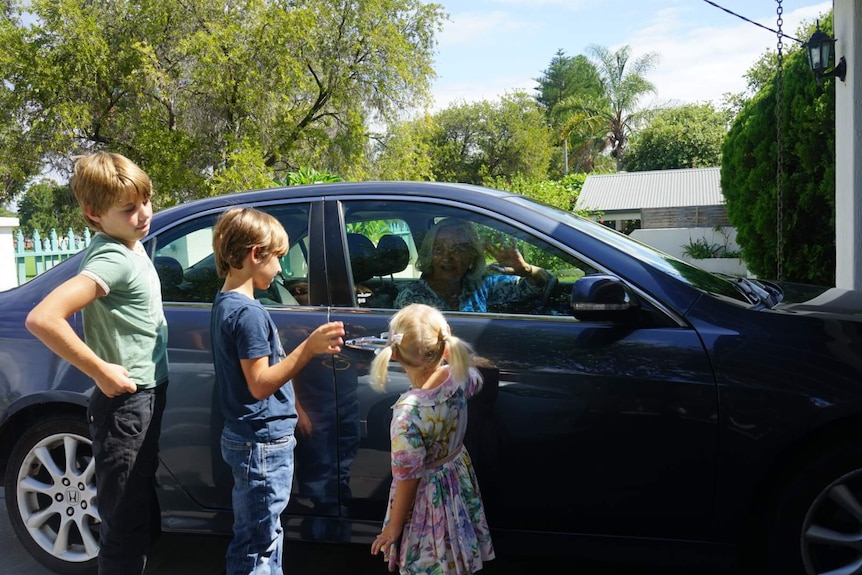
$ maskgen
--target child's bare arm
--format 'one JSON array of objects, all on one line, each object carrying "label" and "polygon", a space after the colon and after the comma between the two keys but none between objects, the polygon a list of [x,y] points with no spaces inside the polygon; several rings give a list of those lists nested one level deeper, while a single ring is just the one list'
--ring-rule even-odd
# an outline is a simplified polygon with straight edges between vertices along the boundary
[{"label": "child's bare arm", "polygon": [[27,329],[43,342],[48,348],[93,379],[102,392],[110,398],[126,393],[134,393],[138,387],[128,378],[128,371],[122,366],[109,363],[97,356],[74,331],[67,319],[94,301],[105,294],[95,281],[85,275],[78,275],[63,283],[46,296],[28,315],[26,322]]},{"label": "child's bare arm", "polygon": [[343,342],[344,330],[342,322],[330,322],[319,327],[313,332],[277,365],[269,366],[267,357],[251,359],[241,359],[241,366],[250,392],[255,399],[262,400],[271,395],[286,382],[293,378],[315,355],[326,353],[332,354],[340,352]]},{"label": "child's bare arm", "polygon": [[389,515],[389,522],[372,544],[371,553],[376,554],[380,551],[387,551],[389,546],[398,540],[413,506],[420,478],[406,480],[399,480],[395,482],[395,491],[392,508]]}]

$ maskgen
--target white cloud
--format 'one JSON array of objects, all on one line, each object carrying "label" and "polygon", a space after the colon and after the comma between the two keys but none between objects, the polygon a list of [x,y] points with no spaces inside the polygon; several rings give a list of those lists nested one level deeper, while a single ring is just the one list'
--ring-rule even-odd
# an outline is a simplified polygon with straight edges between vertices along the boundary
[{"label": "white cloud", "polygon": [[434,100],[433,109],[438,110],[445,108],[452,104],[485,100],[492,101],[498,100],[504,94],[518,90],[522,90],[532,94],[536,86],[536,82],[530,78],[526,80],[522,77],[502,77],[494,78],[492,82],[466,82],[444,83],[434,93]]},{"label": "white cloud", "polygon": [[[631,46],[634,58],[652,50],[660,55],[658,64],[646,77],[657,86],[659,101],[696,102],[711,100],[718,103],[724,93],[738,93],[745,89],[744,74],[766,50],[775,50],[777,38],[774,33],[695,0],[639,0],[621,3],[619,15],[608,12],[606,0],[446,0],[452,13],[438,39],[440,65],[434,86],[435,110],[458,101],[493,100],[514,89],[534,90],[539,75],[559,48],[571,55],[585,52],[587,45],[596,44],[615,49],[623,45]],[[809,22],[832,9],[832,0],[826,0],[807,7],[783,11],[783,32],[794,37],[802,20]],[[770,28],[776,28],[774,9],[771,14],[763,4],[738,1],[730,6],[751,19],[753,12],[764,17],[758,23]],[[794,41],[786,39],[785,46],[796,45]],[[576,17],[571,16],[574,10],[582,10]]]},{"label": "white cloud", "polygon": [[[692,102],[711,100],[718,102],[723,94],[742,92],[746,87],[743,75],[766,50],[777,51],[777,37],[775,33],[738,19],[726,26],[722,20],[733,16],[720,13],[714,26],[687,27],[684,23],[684,11],[679,9],[667,9],[656,15],[655,19],[626,40],[637,56],[650,50],[660,54],[660,63],[646,77],[656,85],[659,99]],[[783,14],[782,32],[794,37],[803,20],[809,21],[831,8],[831,1]],[[784,38],[784,51],[797,45],[796,41]],[[764,20],[759,23],[774,30],[777,23]]]},{"label": "white cloud", "polygon": [[446,48],[456,46],[470,45],[477,47],[490,42],[497,42],[502,35],[509,33],[517,33],[523,30],[527,25],[503,11],[487,12],[468,12],[460,13],[454,16],[450,15],[452,19],[446,22],[444,28],[438,37],[439,45]]}]

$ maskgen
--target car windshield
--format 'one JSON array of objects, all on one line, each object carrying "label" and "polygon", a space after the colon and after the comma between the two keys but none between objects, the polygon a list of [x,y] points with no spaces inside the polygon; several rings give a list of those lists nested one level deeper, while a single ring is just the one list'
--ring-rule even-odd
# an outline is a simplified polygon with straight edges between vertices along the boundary
[{"label": "car windshield", "polygon": [[673,276],[679,280],[703,291],[728,297],[742,302],[751,303],[750,299],[738,289],[735,283],[728,278],[708,272],[599,223],[570,212],[564,211],[549,205],[543,204],[522,196],[510,198],[513,202],[529,205],[530,208],[545,212],[557,220],[563,220],[573,228],[607,243],[665,273]]}]

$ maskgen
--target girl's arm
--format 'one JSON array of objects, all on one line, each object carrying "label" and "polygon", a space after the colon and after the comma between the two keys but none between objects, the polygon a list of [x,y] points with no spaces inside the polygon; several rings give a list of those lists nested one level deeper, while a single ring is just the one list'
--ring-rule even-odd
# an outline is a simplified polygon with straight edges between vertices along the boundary
[{"label": "girl's arm", "polygon": [[372,544],[371,553],[376,554],[380,551],[388,551],[389,546],[398,540],[413,506],[420,479],[413,479],[396,481],[392,508],[389,515],[389,521],[381,533]]}]

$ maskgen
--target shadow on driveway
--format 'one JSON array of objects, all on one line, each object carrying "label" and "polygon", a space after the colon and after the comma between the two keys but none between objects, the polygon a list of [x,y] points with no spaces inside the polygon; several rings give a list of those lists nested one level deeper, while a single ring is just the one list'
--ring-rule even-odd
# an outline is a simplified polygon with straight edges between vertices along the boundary
[{"label": "shadow on driveway", "polygon": [[[284,571],[286,575],[389,575],[382,556],[372,557],[367,545],[328,544],[287,541],[285,547]],[[229,541],[228,537],[175,534],[164,534],[154,546],[150,555],[146,575],[219,575],[224,568],[224,554]],[[571,559],[530,559],[504,556],[487,563],[479,575],[518,575],[538,573],[563,573],[576,572],[580,575],[682,575],[720,575],[714,571],[681,571],[638,566],[588,563]],[[31,558],[16,537],[8,519],[5,499],[0,496],[0,575],[56,575]]]}]

